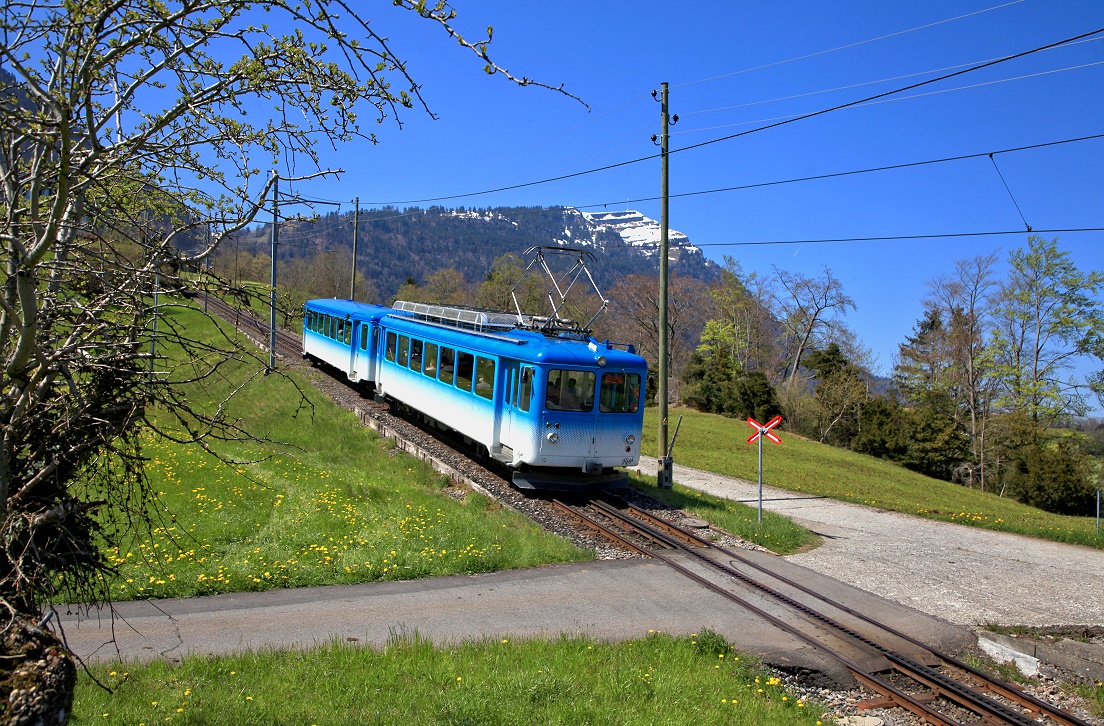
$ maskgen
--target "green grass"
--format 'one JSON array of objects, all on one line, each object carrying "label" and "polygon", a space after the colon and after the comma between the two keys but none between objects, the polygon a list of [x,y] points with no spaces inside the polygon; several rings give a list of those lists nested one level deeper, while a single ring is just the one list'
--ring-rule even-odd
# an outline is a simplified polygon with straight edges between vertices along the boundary
[{"label": "green grass", "polygon": [[246,726],[252,724],[564,724],[643,724],[696,725],[706,723],[794,726],[817,724],[822,709],[790,696],[765,670],[735,653],[720,636],[704,632],[701,637],[676,637],[655,633],[633,641],[611,644],[580,638],[510,642],[496,640],[440,649],[417,637],[395,637],[382,652],[342,642],[306,651],[271,651],[227,657],[186,656],[178,666],[160,660],[146,665],[120,663],[92,666],[92,674],[113,690],[109,694],[83,675],[78,684],[72,724],[193,724]]},{"label": "green grass", "polygon": [[778,554],[784,555],[807,550],[820,543],[819,537],[786,517],[767,511],[763,511],[763,521],[759,523],[757,509],[741,503],[703,493],[677,484],[672,489],[661,489],[657,487],[655,477],[633,477],[629,481],[635,488],[724,529],[746,540],[763,546]]},{"label": "green grass", "polygon": [[[318,372],[291,373],[315,409],[300,407],[299,393],[290,381],[279,376],[258,377],[240,392],[228,410],[229,417],[276,444],[221,444],[220,451],[239,460],[263,460],[245,465],[228,465],[196,446],[182,446],[147,434],[144,450],[162,524],[148,537],[127,536],[121,547],[107,551],[119,574],[109,585],[112,599],[179,597],[237,591],[390,580],[473,573],[593,558],[593,554],[541,529],[531,521],[481,495],[471,494],[459,502],[442,494],[447,481],[427,464],[391,451],[391,445],[361,425],[353,414],[338,407],[305,380]],[[244,363],[225,368],[224,378],[193,387],[188,393],[195,405],[210,406],[251,373]],[[180,320],[200,332],[206,322],[199,314],[175,311]]]},{"label": "green grass", "polygon": [[[972,526],[1027,535],[1050,540],[1104,548],[1104,533],[1097,533],[1095,518],[1054,515],[990,493],[933,479],[911,471],[893,463],[810,441],[782,430],[783,445],[764,444],[764,483],[789,490]],[[757,447],[745,443],[751,431],[744,421],[685,409],[674,409],[670,415],[672,426],[679,415],[685,416],[673,456],[679,464],[754,481],[757,477]],[[656,408],[646,410],[643,447],[646,452],[656,450]]]}]

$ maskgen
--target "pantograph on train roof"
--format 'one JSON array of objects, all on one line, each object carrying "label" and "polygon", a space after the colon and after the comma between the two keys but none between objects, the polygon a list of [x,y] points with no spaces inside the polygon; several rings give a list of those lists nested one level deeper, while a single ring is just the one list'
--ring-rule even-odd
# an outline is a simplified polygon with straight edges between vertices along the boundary
[{"label": "pantograph on train roof", "polygon": [[[533,246],[524,251],[526,256],[533,255],[522,276],[510,291],[517,312],[496,311],[457,305],[439,305],[397,300],[392,307],[424,321],[482,332],[500,332],[517,329],[528,330],[549,334],[589,335],[594,320],[608,308],[609,302],[603,295],[587,267],[587,260],[595,261],[592,251],[581,248],[541,246]],[[544,272],[551,284],[546,294],[550,307],[550,313],[546,315],[524,313],[517,296],[518,289],[534,272],[534,267]],[[581,325],[576,321],[561,315],[570,293],[584,276],[601,301],[600,307],[586,323]],[[571,268],[557,275],[549,264],[547,254],[571,258]]]}]

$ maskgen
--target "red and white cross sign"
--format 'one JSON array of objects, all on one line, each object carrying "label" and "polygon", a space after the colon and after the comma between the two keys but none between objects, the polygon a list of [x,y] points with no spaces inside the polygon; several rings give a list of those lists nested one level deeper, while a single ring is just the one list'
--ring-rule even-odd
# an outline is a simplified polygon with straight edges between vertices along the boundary
[{"label": "red and white cross sign", "polygon": [[765,424],[761,424],[751,417],[747,419],[746,423],[757,431],[746,440],[748,444],[754,443],[762,436],[777,444],[782,444],[781,439],[774,433],[770,431],[782,421],[782,415],[776,415]]}]

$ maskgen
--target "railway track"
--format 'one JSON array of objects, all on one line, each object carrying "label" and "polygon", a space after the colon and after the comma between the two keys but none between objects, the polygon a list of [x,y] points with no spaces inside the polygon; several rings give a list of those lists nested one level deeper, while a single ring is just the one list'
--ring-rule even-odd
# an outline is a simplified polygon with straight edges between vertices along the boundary
[{"label": "railway track", "polygon": [[[753,613],[839,662],[865,687],[880,697],[858,704],[860,708],[901,707],[927,722],[943,726],[993,726],[997,724],[1085,726],[1089,724],[1008,684],[992,678],[956,658],[933,649],[903,633],[774,572],[740,552],[730,550],[622,500],[607,497],[586,499],[573,503],[551,498],[551,507],[621,549],[661,561],[688,578]],[[208,302],[210,311],[229,321],[267,350],[271,340],[268,320],[212,297]],[[369,409],[362,417],[375,428],[385,424],[385,435],[396,437],[397,445],[428,461],[434,458],[423,442],[401,441],[404,432],[395,429],[385,406],[363,402]],[[296,361],[302,353],[299,336],[277,328],[276,355]],[[433,460],[435,467],[454,476],[457,464]],[[449,448],[458,457],[468,457],[461,450]],[[512,491],[504,479],[497,488]],[[478,490],[487,490],[468,479]]]},{"label": "railway track", "polygon": [[[215,296],[209,296],[206,301],[210,312],[235,325],[238,330],[252,339],[263,348],[268,349],[270,342],[270,322],[251,311],[231,304]],[[297,359],[302,353],[302,341],[298,335],[278,327],[276,327],[276,354],[287,359]]]},{"label": "railway track", "polygon": [[[554,500],[555,506],[606,537],[640,553],[659,560],[703,586],[746,609],[840,662],[861,684],[881,696],[859,705],[868,708],[896,706],[907,710],[929,723],[947,726],[986,724],[1089,726],[1086,722],[988,675],[897,630],[776,573],[745,555],[725,548],[628,503],[596,497],[577,505]],[[763,606],[763,600],[785,608],[789,616],[781,617]],[[743,587],[738,592],[730,588],[733,580]]]}]

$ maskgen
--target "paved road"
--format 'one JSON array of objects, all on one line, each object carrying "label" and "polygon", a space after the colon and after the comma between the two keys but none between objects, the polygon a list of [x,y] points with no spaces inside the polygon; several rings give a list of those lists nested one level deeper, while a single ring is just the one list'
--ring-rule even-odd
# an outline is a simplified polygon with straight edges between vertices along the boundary
[{"label": "paved road", "polygon": [[[823,545],[811,551],[787,557],[789,561],[830,576],[882,597],[958,624],[971,626],[989,623],[1038,626],[1051,625],[1104,625],[1104,551],[948,523],[765,487],[764,508],[787,516],[824,537]],[[675,465],[674,481],[705,493],[757,505],[757,483]],[[655,459],[643,458],[641,469],[646,473],[655,473]]]}]

